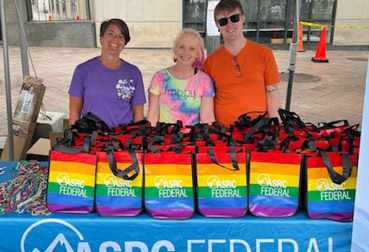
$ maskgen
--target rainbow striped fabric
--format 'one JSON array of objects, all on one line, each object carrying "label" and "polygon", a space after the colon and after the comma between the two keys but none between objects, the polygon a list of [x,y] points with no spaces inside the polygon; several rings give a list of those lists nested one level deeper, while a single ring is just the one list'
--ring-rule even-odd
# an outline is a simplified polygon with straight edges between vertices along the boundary
[{"label": "rainbow striped fabric", "polygon": [[232,162],[230,154],[225,151],[215,152],[216,159],[219,164],[225,166],[222,167],[212,162],[207,153],[202,153],[196,154],[198,195],[198,202],[199,212],[206,217],[240,217],[247,213],[247,187],[246,164],[246,156],[245,152],[239,153],[236,154],[239,170],[233,170]]},{"label": "rainbow striped fabric", "polygon": [[275,151],[270,151],[266,153],[262,152],[251,152],[250,159],[249,207],[250,213],[256,216],[265,217],[288,217],[293,215],[297,212],[298,208],[299,191],[300,173],[301,155],[294,153],[288,154]]},{"label": "rainbow striped fabric", "polygon": [[[114,175],[110,169],[107,154],[104,152],[97,153],[98,157],[96,187],[96,195],[95,197],[96,209],[99,214],[103,216],[136,216],[142,211],[143,201],[142,203],[143,173],[143,169],[142,165],[143,157],[143,153],[135,153],[137,158],[140,172],[138,176],[133,180],[125,180]],[[116,166],[119,170],[123,170],[133,164],[128,151],[121,151],[114,154]]]},{"label": "rainbow striped fabric", "polygon": [[180,154],[165,152],[160,153],[149,153],[145,155],[145,208],[152,217],[163,219],[186,219],[191,217],[194,212],[194,195],[192,169],[193,154]]},{"label": "rainbow striped fabric", "polygon": [[52,212],[71,213],[87,213],[92,212],[94,204],[96,167],[97,157],[94,155],[84,153],[74,154],[68,154],[55,151],[50,151],[48,187],[47,190],[47,205]]},{"label": "rainbow striped fabric", "polygon": [[[340,221],[352,221],[353,217],[355,195],[357,172],[357,156],[350,156],[353,167],[350,177],[340,185],[333,183],[329,176],[327,169],[321,157],[307,157],[307,198],[306,200],[308,216],[313,219],[320,219],[325,218]],[[341,174],[343,170],[342,163],[342,158],[339,153],[327,153],[329,156],[333,167],[335,171]]]}]

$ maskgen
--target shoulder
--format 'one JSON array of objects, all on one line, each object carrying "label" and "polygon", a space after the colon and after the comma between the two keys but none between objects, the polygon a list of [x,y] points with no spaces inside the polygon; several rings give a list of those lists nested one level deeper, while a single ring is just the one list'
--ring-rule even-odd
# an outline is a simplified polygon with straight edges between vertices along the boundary
[{"label": "shoulder", "polygon": [[137,66],[130,63],[122,59],[121,58],[122,64],[122,70],[132,72],[132,73],[141,75],[141,71],[140,70]]},{"label": "shoulder", "polygon": [[209,55],[206,59],[206,61],[210,62],[215,60],[219,57],[223,57],[223,56],[225,52],[225,50],[224,46],[222,46],[216,50]]},{"label": "shoulder", "polygon": [[265,45],[260,44],[252,41],[250,40],[247,41],[248,45],[248,50],[263,54],[273,54],[272,50],[268,47]]},{"label": "shoulder", "polygon": [[167,69],[162,69],[158,71],[153,75],[152,79],[161,80],[169,78],[168,74],[166,70]]},{"label": "shoulder", "polygon": [[98,57],[94,57],[94,58],[88,60],[78,65],[77,64],[76,71],[87,71],[93,67],[99,65],[97,64],[99,59]]},{"label": "shoulder", "polygon": [[212,81],[209,75],[203,71],[201,70],[199,70],[195,76],[197,76],[195,77],[205,81]]}]

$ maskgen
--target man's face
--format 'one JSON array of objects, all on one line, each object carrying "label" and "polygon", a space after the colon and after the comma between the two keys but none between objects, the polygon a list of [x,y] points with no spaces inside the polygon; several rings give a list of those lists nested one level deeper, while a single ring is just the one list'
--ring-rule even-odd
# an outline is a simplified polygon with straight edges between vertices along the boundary
[{"label": "man's face", "polygon": [[219,30],[221,33],[226,43],[229,42],[236,40],[243,36],[243,24],[245,21],[245,16],[241,14],[240,10],[236,9],[236,10],[229,12],[220,12],[216,17],[216,25]]}]

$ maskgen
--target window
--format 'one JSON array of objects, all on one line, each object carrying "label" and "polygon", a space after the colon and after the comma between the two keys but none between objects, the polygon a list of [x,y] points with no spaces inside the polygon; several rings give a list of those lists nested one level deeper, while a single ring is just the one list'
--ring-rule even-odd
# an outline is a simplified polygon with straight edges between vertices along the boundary
[{"label": "window", "polygon": [[[292,41],[294,17],[295,0],[240,0],[245,12],[246,21],[244,27],[244,32],[249,39],[264,44],[284,44]],[[337,0],[302,0],[301,5],[300,19],[303,21],[327,25],[327,43],[332,45],[333,39],[333,28],[330,27],[334,25]],[[183,0],[183,28],[193,28],[204,34],[206,30],[206,0]],[[317,27],[308,27],[304,26],[304,42],[311,43],[317,43],[319,39],[321,28]]]},{"label": "window", "polygon": [[206,0],[184,0],[184,11],[183,15],[184,23],[184,28],[192,28],[198,31],[203,34],[205,34],[206,26],[205,20],[206,18]]},{"label": "window", "polygon": [[89,5],[88,0],[28,0],[28,12],[30,21],[46,21],[59,20],[57,21],[66,20],[89,20]]}]

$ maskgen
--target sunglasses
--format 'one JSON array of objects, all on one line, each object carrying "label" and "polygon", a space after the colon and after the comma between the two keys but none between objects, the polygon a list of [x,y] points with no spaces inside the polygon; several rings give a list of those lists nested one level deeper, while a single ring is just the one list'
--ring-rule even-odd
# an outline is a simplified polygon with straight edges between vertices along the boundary
[{"label": "sunglasses", "polygon": [[235,14],[233,15],[229,16],[231,17],[226,17],[222,18],[217,21],[220,26],[224,26],[228,24],[228,19],[233,23],[235,23],[239,21],[240,19],[240,14]]},{"label": "sunglasses", "polygon": [[237,56],[234,56],[232,59],[232,64],[234,71],[234,77],[238,78],[243,76],[242,75],[242,74],[240,66],[238,61],[237,60]]}]

